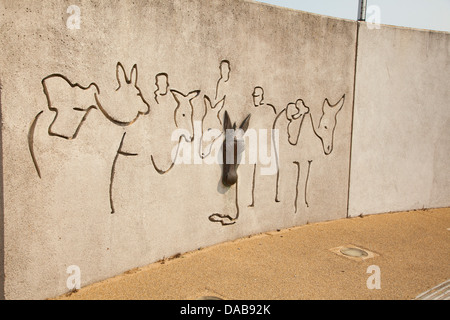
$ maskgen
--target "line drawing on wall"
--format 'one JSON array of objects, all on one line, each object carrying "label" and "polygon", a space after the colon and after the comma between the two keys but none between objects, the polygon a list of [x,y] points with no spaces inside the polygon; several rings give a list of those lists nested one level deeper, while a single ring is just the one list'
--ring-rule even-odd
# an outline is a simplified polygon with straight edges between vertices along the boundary
[{"label": "line drawing on wall", "polygon": [[138,70],[136,64],[132,67],[129,78],[122,64],[118,61],[116,68],[116,77],[118,84],[118,88],[115,90],[113,99],[109,99],[108,105],[102,105],[99,94],[95,93],[95,98],[98,107],[105,117],[113,123],[122,127],[127,127],[136,122],[141,115],[148,115],[150,112],[150,106],[144,97],[140,88],[137,83],[138,79]]},{"label": "line drawing on wall", "polygon": [[174,121],[177,128],[188,128],[190,134],[189,136],[183,135],[184,139],[188,142],[192,142],[194,138],[194,131],[193,106],[192,101],[197,98],[201,91],[199,90],[192,91],[187,94],[183,94],[183,93],[176,90],[170,89],[172,94],[177,103],[177,106],[174,113]]},{"label": "line drawing on wall", "polygon": [[156,102],[156,104],[160,104],[160,98],[165,96],[168,94],[170,85],[169,82],[169,77],[167,73],[160,73],[155,76],[155,83],[156,89],[154,92],[154,98]]},{"label": "line drawing on wall", "polygon": [[[200,90],[195,90],[185,94],[170,87],[169,75],[164,72],[155,75],[155,85],[154,98],[155,104],[152,105],[152,112],[149,125],[152,129],[151,153],[150,158],[155,171],[162,175],[168,173],[174,168],[181,145],[184,141],[188,143],[192,142],[194,138],[194,108],[192,102],[200,94]],[[173,146],[172,133],[178,129],[183,129],[177,138],[177,145]],[[174,146],[177,152],[173,156],[171,151]],[[162,127],[161,124],[167,124]]]},{"label": "line drawing on wall", "polygon": [[[155,170],[161,175],[165,174],[171,171],[175,166],[181,145],[184,141],[190,144],[194,139],[194,108],[192,102],[194,99],[198,97],[201,91],[199,90],[192,91],[187,94],[183,94],[183,93],[173,89],[169,89],[176,104],[176,106],[173,112],[173,121],[174,127],[172,131],[179,129],[183,129],[183,131],[178,137],[178,141],[174,157],[171,156],[171,160],[166,162],[166,169],[161,169],[162,166],[157,164],[158,161],[155,160],[155,152],[158,153],[159,148],[154,147],[152,152],[151,159],[152,164]],[[167,138],[172,138],[170,132],[166,132]],[[171,155],[170,150],[163,150],[164,153]],[[155,120],[159,122],[158,115]],[[167,112],[166,110],[162,110],[162,113]],[[167,145],[171,147],[167,140]],[[155,142],[161,142],[160,140]]]},{"label": "line drawing on wall", "polygon": [[[256,86],[253,90],[252,96],[254,112],[258,112],[258,118],[269,119],[271,124],[273,120],[278,114],[274,105],[269,103],[266,103],[264,99],[264,89],[260,86]],[[258,161],[254,164],[252,180],[251,194],[252,202],[247,206],[253,208],[255,205],[255,194],[257,170],[258,166]],[[256,128],[261,129],[267,130],[267,132],[271,132],[272,127],[267,125],[262,128]],[[270,133],[270,136],[267,142],[272,144],[273,137]],[[265,148],[269,150],[269,148]]]},{"label": "line drawing on wall", "polygon": [[221,137],[223,133],[222,130],[223,124],[222,120],[224,116],[224,112],[226,111],[226,104],[227,91],[225,87],[229,84],[231,73],[231,64],[229,60],[222,60],[219,66],[220,72],[220,76],[216,84],[215,93],[215,98],[213,101],[208,95],[204,95],[204,113],[202,119],[202,134],[199,146],[199,153],[201,160],[209,157],[217,142]]},{"label": "line drawing on wall", "polygon": [[[128,150],[124,145],[128,138],[126,129],[131,126],[142,116],[152,114],[145,119],[151,119],[149,129],[162,123],[169,130],[183,129],[178,138],[175,156],[170,151],[170,161],[162,161],[169,152],[158,147],[161,141],[155,138],[157,145],[151,144],[151,151],[148,160],[158,174],[163,175],[173,170],[182,143],[192,143],[194,139],[194,109],[193,102],[200,94],[202,90],[196,90],[185,93],[170,87],[168,74],[163,72],[156,75],[152,106],[146,100],[138,83],[138,69],[135,63],[128,74],[121,62],[117,62],[115,72],[118,87],[109,95],[103,97],[98,86],[94,81],[87,86],[72,82],[64,75],[55,73],[45,77],[41,82],[46,99],[48,109],[54,116],[47,130],[49,136],[66,140],[75,140],[92,110],[98,110],[112,124],[120,127],[124,130],[112,160],[109,185],[109,195],[111,214],[115,214],[114,197],[114,186],[118,159],[122,157],[138,157],[142,150]],[[219,67],[220,76],[215,86],[214,101],[205,94],[203,98],[204,113],[201,119],[200,156],[203,160],[212,154],[213,146],[220,143],[223,158],[222,169],[222,184],[228,188],[235,187],[235,197],[236,211],[235,215],[215,213],[209,216],[209,220],[224,225],[234,225],[238,219],[240,214],[239,197],[239,180],[237,174],[241,154],[245,149],[244,137],[252,116],[258,126],[268,120],[271,125],[262,129],[270,129],[272,134],[268,142],[272,144],[277,169],[275,195],[275,202],[281,202],[281,195],[279,191],[281,172],[296,169],[296,177],[294,210],[297,214],[300,195],[303,195],[304,204],[309,208],[308,195],[308,187],[314,159],[308,159],[305,163],[298,158],[288,162],[287,168],[280,168],[280,145],[284,144],[292,148],[298,147],[304,121],[309,114],[313,133],[321,141],[323,152],[327,156],[333,152],[334,133],[337,123],[337,116],[345,102],[345,93],[335,105],[330,104],[328,98],[324,100],[321,115],[317,125],[308,107],[301,98],[294,103],[290,103],[278,115],[274,105],[265,102],[263,86],[254,87],[252,97],[256,115],[251,112],[239,127],[232,123],[226,107],[227,95],[224,86],[229,84],[231,69],[229,60],[222,60]],[[34,118],[28,130],[28,147],[38,177],[42,179],[42,173],[35,154],[34,139],[37,124],[46,110],[40,110]],[[251,184],[251,203],[248,207],[255,207],[255,188],[258,183],[256,178],[259,164],[255,163],[253,169]],[[277,144],[273,133],[278,131],[283,133],[282,139],[283,143]],[[207,135],[210,143],[209,149],[205,148],[202,143]],[[227,159],[228,155],[233,154],[235,159]],[[171,139],[168,132],[161,135]],[[304,182],[299,178],[306,175]],[[229,136],[227,131],[232,131],[233,135]]]},{"label": "line drawing on wall", "polygon": [[264,96],[264,89],[260,86],[256,86],[258,87],[255,87],[252,94],[254,105],[254,107],[259,108],[266,106],[271,109],[276,116],[276,113],[277,115],[275,106],[269,103],[265,103]]},{"label": "line drawing on wall", "polygon": [[[47,102],[47,106],[50,111],[55,113],[54,117],[48,128],[48,135],[61,138],[68,140],[72,140],[76,138],[83,124],[92,110],[97,109],[97,105],[95,101],[95,94],[101,93],[98,87],[94,82],[87,86],[83,86],[77,83],[72,83],[65,75],[54,73],[43,78],[41,83]],[[40,179],[41,175],[39,165],[34,150],[34,136],[37,123],[44,111],[42,109],[35,117],[28,131],[28,147],[37,173]],[[77,97],[76,103],[71,99],[73,96]],[[71,97],[66,93],[71,92]]]},{"label": "line drawing on wall", "polygon": [[[327,156],[331,154],[333,150],[334,137],[334,133],[337,123],[337,116],[344,106],[345,100],[345,93],[340,100],[335,104],[331,105],[328,99],[325,99],[322,108],[322,114],[317,127],[309,108],[302,99],[297,100],[296,103],[289,103],[286,108],[281,111],[276,118],[273,125],[274,130],[278,128],[283,135],[280,140],[289,143],[290,148],[294,148],[298,145],[303,124],[305,117],[309,115],[311,122],[311,128],[316,136],[321,142],[323,153]],[[294,213],[298,213],[299,185],[301,172],[306,172],[305,176],[306,178],[303,187],[303,198],[305,206],[309,209],[308,194],[308,183],[309,183],[313,159],[308,159],[305,164],[299,160],[293,162],[297,172],[296,173],[297,178],[295,188]],[[280,172],[287,169],[280,166],[280,145],[276,145],[275,149],[277,154],[276,158],[277,164],[277,168],[275,202],[281,202],[279,189],[280,181]],[[295,148],[291,151],[295,153]]]},{"label": "line drawing on wall", "polygon": [[[50,111],[56,113],[48,128],[48,133],[50,136],[62,138],[66,140],[71,140],[76,139],[82,126],[86,120],[90,112],[95,109],[100,110],[105,116],[109,120],[113,123],[124,127],[133,124],[140,115],[145,115],[149,113],[150,109],[149,105],[142,96],[142,92],[137,85],[137,65],[133,66],[130,80],[126,75],[122,64],[118,62],[116,68],[116,76],[119,86],[115,92],[121,94],[128,90],[131,84],[135,90],[128,93],[127,97],[131,101],[137,98],[143,109],[132,112],[129,120],[119,121],[107,112],[100,102],[100,90],[96,83],[92,83],[86,87],[77,83],[73,83],[65,76],[61,74],[52,74],[46,77],[41,81],[43,89],[47,102],[47,106]],[[39,176],[40,172],[34,153],[34,132],[37,122],[44,111],[40,111],[36,116],[29,130],[28,134],[29,148]],[[121,73],[128,89],[124,90],[119,90],[123,87],[120,77]]]},{"label": "line drawing on wall", "polygon": [[[148,115],[150,112],[150,106],[144,97],[141,90],[138,85],[138,69],[136,64],[132,67],[129,78],[122,64],[119,61],[116,66],[116,79],[119,87],[115,90],[114,100],[110,99],[109,102],[113,101],[117,104],[108,104],[108,106],[103,106],[100,101],[99,95],[95,93],[95,100],[99,109],[107,119],[116,125],[123,127],[128,127],[135,123],[141,115]],[[111,214],[115,214],[113,190],[114,177],[116,173],[116,165],[120,156],[129,157],[134,157],[138,156],[138,153],[123,152],[122,148],[126,137],[126,132],[124,132],[111,167],[111,171],[109,193]]]},{"label": "line drawing on wall", "polygon": [[[91,83],[88,87],[84,87],[77,83],[73,83],[63,75],[59,74],[53,74],[43,78],[42,83],[44,93],[47,99],[48,109],[55,112],[55,117],[48,129],[49,136],[57,136],[69,140],[75,139],[79,132],[88,115],[92,109],[97,109],[97,105],[95,102],[95,95],[101,93],[98,87],[95,83]],[[77,100],[75,107],[74,102],[66,99],[57,100],[62,97],[62,94],[58,96],[59,92],[55,92],[56,97],[50,94],[49,90],[53,81],[60,82],[58,83],[64,82],[65,90],[68,90],[67,85],[76,92]],[[64,127],[54,128],[57,120],[63,115],[69,117],[75,114],[77,114],[80,119],[76,119],[79,121],[72,121],[76,126],[68,133],[62,131],[67,129],[67,121],[64,121]],[[54,86],[55,91],[57,90]]]},{"label": "line drawing on wall", "polygon": [[[299,140],[302,125],[306,114],[309,114],[310,110],[305,104],[302,99],[298,99],[295,103],[289,103],[286,108],[279,113],[275,119],[273,126],[273,130],[279,129],[281,133],[286,132],[285,136],[281,138],[281,141],[287,141],[292,146],[296,146]],[[276,187],[275,202],[281,202],[279,199],[280,167],[279,158],[280,160],[280,146],[275,144],[275,147],[277,166]],[[296,198],[295,202],[297,202],[298,196],[298,185],[300,165],[297,160],[297,175]],[[282,127],[278,128],[280,120],[287,121],[287,123],[281,125]],[[297,208],[297,203],[295,203],[295,208]]]},{"label": "line drawing on wall", "polygon": [[123,135],[118,148],[112,165],[110,178],[109,193],[109,194],[111,213],[114,214],[115,212],[113,197],[112,193],[113,191],[113,187],[114,179],[116,172],[116,165],[120,154],[121,155],[127,157],[135,157],[139,155],[135,153],[130,153],[123,151],[123,144],[127,133],[125,132]]},{"label": "line drawing on wall", "polygon": [[345,93],[340,100],[335,104],[331,105],[327,97],[324,102],[322,109],[322,115],[317,126],[314,125],[314,119],[310,113],[312,127],[317,137],[321,140],[323,149],[325,155],[330,155],[333,150],[334,138],[334,134],[337,123],[337,115],[342,109],[344,105],[345,101]]},{"label": "line drawing on wall", "polygon": [[[137,65],[132,66],[129,78],[122,64],[118,62],[116,66],[116,78],[118,85],[110,102],[115,101],[116,105],[108,104],[107,109],[101,102],[99,87],[95,83],[85,86],[72,82],[65,76],[61,74],[52,74],[46,77],[41,81],[47,101],[47,106],[50,111],[56,113],[48,129],[48,135],[54,137],[70,140],[76,139],[90,112],[95,109],[100,111],[111,123],[125,128],[132,125],[140,116],[149,114],[150,107],[137,83],[138,77]],[[28,131],[28,146],[32,160],[39,178],[43,178],[34,151],[34,136],[37,123],[44,111],[42,110],[35,117]],[[111,167],[110,186],[110,194],[111,212],[114,213],[112,186],[114,179],[116,162],[120,155],[125,156],[137,156],[137,154],[124,152],[122,148],[126,134],[125,131],[122,138]]]},{"label": "line drawing on wall", "polygon": [[[133,125],[139,118],[150,114],[150,105],[145,98],[138,83],[138,69],[136,63],[132,68],[128,76],[122,63],[118,61],[115,72],[118,87],[106,97],[100,94],[100,90],[96,83],[91,83],[88,87],[72,82],[65,76],[61,74],[52,74],[46,77],[42,81],[43,90],[46,98],[49,111],[55,113],[54,117],[49,126],[48,131],[49,136],[70,140],[76,139],[91,110],[99,110],[109,122],[124,129],[122,136],[111,165],[109,189],[109,195],[111,214],[115,213],[113,190],[115,179],[117,162],[121,156],[126,157],[137,157],[140,150],[130,152],[125,151],[124,144],[127,140],[127,128]],[[171,158],[168,164],[162,163],[158,164],[155,158],[162,153],[161,148],[152,148],[149,160],[157,174],[163,175],[167,173],[174,167],[180,146],[183,141],[191,143],[194,138],[193,100],[200,94],[200,90],[195,90],[185,94],[169,87],[168,73],[160,73],[155,76],[155,86],[154,97],[155,103],[152,107],[152,113],[157,113],[158,109],[167,115],[167,119],[158,118],[153,121],[174,124],[169,130],[184,129],[178,138],[177,151],[173,160],[171,150],[167,151]],[[42,109],[34,118],[28,130],[28,148],[38,177],[42,178],[41,172],[34,149],[34,137],[37,124],[44,112]],[[171,138],[170,132],[166,137]],[[103,100],[107,100],[106,105]]]},{"label": "line drawing on wall", "polygon": [[40,111],[35,117],[32,123],[28,132],[28,145],[30,154],[36,171],[40,179],[41,177],[42,179],[38,162],[35,155],[34,148],[34,139],[35,129],[38,121],[40,117],[44,112],[45,111]]},{"label": "line drawing on wall", "polygon": [[[222,60],[220,63],[219,67],[220,71],[220,77],[217,82],[216,86],[215,99],[216,102],[222,100],[226,97],[226,89],[224,89],[224,86],[226,86],[230,79],[231,69],[231,64],[229,60]],[[221,117],[219,117],[220,122],[221,121]]]}]

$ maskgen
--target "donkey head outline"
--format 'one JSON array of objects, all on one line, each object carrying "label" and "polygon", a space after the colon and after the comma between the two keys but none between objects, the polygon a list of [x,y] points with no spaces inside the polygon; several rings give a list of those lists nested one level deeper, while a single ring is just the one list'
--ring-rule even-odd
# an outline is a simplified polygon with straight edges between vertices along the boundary
[{"label": "donkey head outline", "polygon": [[136,64],[132,67],[129,78],[122,64],[119,61],[116,66],[116,77],[118,85],[117,89],[113,92],[111,97],[108,100],[107,111],[101,103],[98,95],[95,93],[96,104],[108,120],[119,126],[126,127],[131,125],[136,122],[141,115],[148,115],[150,112],[150,106],[144,97],[140,88],[137,83],[138,81],[138,69]]},{"label": "donkey head outline", "polygon": [[194,108],[192,104],[193,100],[198,97],[201,91],[197,90],[184,94],[176,90],[172,89],[170,91],[177,103],[177,106],[174,112],[174,121],[177,128],[181,129],[186,130],[187,135],[185,134],[182,135],[186,142],[192,142],[194,138]]},{"label": "donkey head outline", "polygon": [[322,109],[322,116],[320,119],[318,127],[315,131],[316,135],[320,138],[325,155],[329,155],[333,152],[334,132],[336,127],[337,121],[337,115],[342,109],[344,105],[345,101],[345,93],[342,98],[335,104],[331,105],[328,99],[325,99]]}]

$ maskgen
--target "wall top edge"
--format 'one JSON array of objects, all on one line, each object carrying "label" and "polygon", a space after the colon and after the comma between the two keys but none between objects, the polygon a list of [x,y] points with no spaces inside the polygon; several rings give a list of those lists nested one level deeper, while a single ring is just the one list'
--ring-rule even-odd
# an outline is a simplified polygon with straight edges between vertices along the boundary
[{"label": "wall top edge", "polygon": [[[245,2],[250,3],[256,5],[270,7],[281,10],[290,11],[297,13],[301,13],[319,17],[354,23],[367,24],[367,22],[363,21],[357,21],[355,20],[336,17],[315,13],[301,10],[284,7],[272,4],[260,2],[256,0],[242,0]],[[449,31],[436,30],[432,29],[427,29],[411,27],[401,26],[386,24],[379,24],[383,28],[387,28],[407,30],[411,31],[426,32],[445,34],[450,35]]]},{"label": "wall top edge", "polygon": [[[380,24],[380,29],[396,29],[406,31],[420,32],[429,33],[434,33],[439,34],[450,35],[450,32],[446,31],[437,30],[429,29],[425,29],[410,27],[393,25],[385,24]],[[359,21],[357,22],[361,25],[367,25],[368,23],[369,22],[363,21]]]},{"label": "wall top edge", "polygon": [[357,21],[355,20],[336,17],[320,14],[301,10],[290,8],[280,6],[272,4],[261,2],[254,0],[242,0],[245,2],[250,3],[256,5],[270,7],[281,10],[290,11],[297,13],[301,13],[319,17],[323,18],[327,18],[336,20],[349,22],[356,23]]}]

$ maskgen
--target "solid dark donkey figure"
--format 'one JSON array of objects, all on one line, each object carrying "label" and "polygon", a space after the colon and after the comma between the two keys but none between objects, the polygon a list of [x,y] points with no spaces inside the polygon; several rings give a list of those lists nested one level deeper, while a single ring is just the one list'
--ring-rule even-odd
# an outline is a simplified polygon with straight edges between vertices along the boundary
[{"label": "solid dark donkey figure", "polygon": [[239,216],[238,185],[238,175],[237,171],[239,164],[240,156],[245,149],[245,144],[244,137],[245,133],[248,129],[251,115],[247,116],[238,129],[235,122],[233,125],[227,111],[225,112],[224,121],[224,125],[225,137],[222,146],[223,159],[222,170],[222,184],[227,187],[231,187],[236,184],[236,194],[235,198],[236,208],[236,214],[234,218],[229,215],[224,215],[217,213],[210,216],[209,220],[213,222],[219,222],[224,226],[235,224]]}]

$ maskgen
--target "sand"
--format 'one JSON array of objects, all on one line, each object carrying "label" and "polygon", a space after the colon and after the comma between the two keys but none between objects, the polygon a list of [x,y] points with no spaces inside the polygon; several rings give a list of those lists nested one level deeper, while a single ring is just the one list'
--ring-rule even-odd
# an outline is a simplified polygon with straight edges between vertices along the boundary
[{"label": "sand", "polygon": [[[308,300],[312,299],[365,300],[381,299],[396,300],[412,299],[450,278],[450,208],[443,208],[368,216],[314,224],[278,231],[270,232],[191,252],[144,267],[135,269],[113,278],[87,286],[74,293],[67,294],[54,299],[85,300],[195,300],[208,296],[229,300]],[[370,255],[365,258],[346,258],[333,248],[352,246],[366,250]],[[379,288],[368,289],[372,285]]]}]

